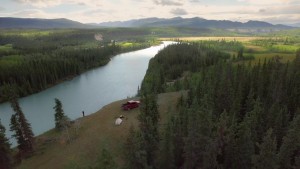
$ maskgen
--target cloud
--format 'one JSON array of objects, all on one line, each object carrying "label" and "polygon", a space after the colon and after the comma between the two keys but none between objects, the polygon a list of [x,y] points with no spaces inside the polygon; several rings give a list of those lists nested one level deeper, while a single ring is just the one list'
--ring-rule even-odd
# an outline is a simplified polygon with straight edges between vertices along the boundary
[{"label": "cloud", "polygon": [[4,11],[5,9],[5,8],[0,6],[0,11]]},{"label": "cloud", "polygon": [[12,12],[10,16],[17,17],[28,18],[51,18],[54,16],[50,16],[50,17],[48,16],[50,15],[41,10],[37,9],[27,9],[25,10],[17,11],[13,13]]},{"label": "cloud", "polygon": [[236,0],[239,2],[245,2],[249,4],[258,5],[267,5],[282,4],[290,4],[299,3],[299,1],[297,0]]},{"label": "cloud", "polygon": [[[268,21],[274,23],[288,23],[299,22],[300,15],[299,11],[300,7],[300,0],[95,0],[13,0],[6,0],[8,4],[2,5],[6,9],[0,8],[0,16],[7,17],[11,16],[16,17],[54,18],[66,18],[85,23],[93,22],[116,21],[123,21],[132,19],[152,17],[169,18],[176,16],[195,17],[199,17],[200,16],[206,19],[231,20],[236,21],[261,20]],[[233,3],[228,1],[235,1]]]},{"label": "cloud", "polygon": [[181,1],[177,0],[154,0],[154,2],[156,5],[169,6],[182,6],[183,4]]},{"label": "cloud", "polygon": [[202,0],[188,0],[192,3],[198,3]]},{"label": "cloud", "polygon": [[175,8],[177,9],[172,9],[170,12],[174,15],[178,16],[179,15],[186,15],[189,13],[185,12],[187,11],[181,8]]},{"label": "cloud", "polygon": [[19,3],[20,3],[29,5],[42,8],[43,7],[55,6],[61,4],[62,2],[62,0],[12,0]]},{"label": "cloud", "polygon": [[85,6],[87,5],[83,2],[78,2],[77,5],[84,6]]},{"label": "cloud", "polygon": [[101,6],[102,2],[101,0],[96,1],[92,0],[12,0],[15,2],[28,5],[35,7],[42,8],[47,8],[55,6],[63,5],[70,5],[70,4],[82,6],[91,6],[89,7]]},{"label": "cloud", "polygon": [[265,13],[266,11],[266,9],[259,9],[259,13]]}]

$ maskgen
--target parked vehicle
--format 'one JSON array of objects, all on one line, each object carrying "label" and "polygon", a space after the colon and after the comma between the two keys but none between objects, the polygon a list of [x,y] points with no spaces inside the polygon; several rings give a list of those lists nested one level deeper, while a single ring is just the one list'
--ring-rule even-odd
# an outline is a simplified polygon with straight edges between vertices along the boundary
[{"label": "parked vehicle", "polygon": [[129,110],[139,107],[140,101],[131,100],[129,101],[125,102],[127,103],[122,104],[122,109],[125,110]]}]

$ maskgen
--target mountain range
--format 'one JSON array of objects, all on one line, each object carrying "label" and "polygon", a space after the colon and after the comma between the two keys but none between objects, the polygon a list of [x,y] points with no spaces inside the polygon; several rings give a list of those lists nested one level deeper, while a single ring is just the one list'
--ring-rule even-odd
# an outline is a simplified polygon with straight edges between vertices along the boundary
[{"label": "mountain range", "polygon": [[191,18],[185,18],[177,17],[168,19],[162,18],[153,18],[137,19],[125,21],[108,22],[85,24],[78,22],[62,18],[60,19],[47,19],[25,18],[20,18],[0,17],[0,28],[4,29],[11,28],[33,28],[40,29],[63,28],[85,28],[108,27],[162,27],[201,28],[212,28],[232,30],[238,31],[245,30],[251,30],[270,31],[287,29],[291,29],[294,27],[280,24],[274,25],[267,22],[257,21],[249,21],[244,23],[235,21],[225,20],[209,20],[197,17]]},{"label": "mountain range", "polygon": [[209,20],[197,17],[191,18],[186,18],[177,17],[168,19],[156,18],[150,18],[142,19],[130,20],[122,22],[119,21],[115,22],[105,22],[93,25],[108,27],[180,27],[201,28],[214,28],[227,29],[248,28],[266,28],[283,29],[287,29],[291,28],[290,26],[282,25],[283,24],[274,25],[267,22],[259,21],[249,21],[245,23],[235,21],[225,20]]},{"label": "mountain range", "polygon": [[0,17],[0,28],[4,29],[15,28],[21,28],[23,29],[27,28],[42,29],[61,28],[86,28],[93,27],[90,25],[82,24],[82,23],[66,19],[62,18],[58,19],[47,19],[27,18],[18,18],[4,17]]}]

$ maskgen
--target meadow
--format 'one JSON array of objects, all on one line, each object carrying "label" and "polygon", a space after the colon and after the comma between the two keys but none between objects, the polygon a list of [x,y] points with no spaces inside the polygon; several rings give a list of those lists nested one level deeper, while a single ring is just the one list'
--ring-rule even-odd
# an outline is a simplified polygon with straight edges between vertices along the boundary
[{"label": "meadow", "polygon": [[295,54],[298,49],[300,49],[300,37],[296,35],[297,31],[292,31],[296,33],[291,33],[282,35],[282,33],[278,33],[275,37],[271,37],[271,35],[266,36],[218,36],[186,37],[160,38],[160,40],[171,40],[187,42],[199,42],[212,44],[213,42],[215,48],[219,48],[220,44],[238,42],[242,43],[240,47],[234,48],[231,46],[227,45],[227,47],[220,49],[228,53],[233,57],[237,57],[239,48],[243,48],[243,55],[255,58],[249,61],[252,63],[256,63],[260,61],[268,60],[277,57],[282,62],[287,63],[285,62],[290,62],[295,59]]}]

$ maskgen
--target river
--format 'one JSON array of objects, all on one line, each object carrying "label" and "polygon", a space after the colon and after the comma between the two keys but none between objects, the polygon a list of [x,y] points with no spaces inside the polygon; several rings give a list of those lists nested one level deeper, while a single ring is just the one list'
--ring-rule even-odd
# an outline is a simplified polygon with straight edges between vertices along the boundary
[{"label": "river", "polygon": [[[125,53],[114,56],[108,64],[104,66],[90,70],[70,80],[61,83],[38,93],[19,99],[20,105],[25,116],[29,122],[35,135],[39,135],[54,127],[54,111],[53,107],[55,106],[54,98],[58,98],[63,104],[64,113],[72,120],[82,116],[82,110],[87,115],[94,113],[100,109],[105,105],[114,101],[127,98],[136,95],[139,86],[140,86],[148,67],[149,60],[160,50],[165,46],[174,43],[165,41],[160,45],[132,52]],[[6,129],[6,134],[13,146],[17,145],[16,144],[15,140],[11,138],[12,133],[9,130],[10,117],[14,113],[9,103],[2,103],[0,106],[0,116],[1,122]]]}]

